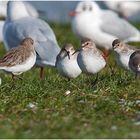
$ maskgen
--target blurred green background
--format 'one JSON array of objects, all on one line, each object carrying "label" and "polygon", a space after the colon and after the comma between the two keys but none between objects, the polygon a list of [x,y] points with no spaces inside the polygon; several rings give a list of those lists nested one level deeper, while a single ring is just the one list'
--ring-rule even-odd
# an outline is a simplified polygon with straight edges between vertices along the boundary
[{"label": "blurred green background", "polygon": [[[134,77],[134,75],[129,72],[124,70],[117,65],[112,52],[110,52],[109,61],[108,65],[100,73],[98,83],[95,85],[91,85],[95,78],[95,75],[89,76],[82,74],[77,78],[69,81],[58,74],[56,69],[52,68],[46,67],[44,80],[39,80],[39,69],[34,68],[23,75],[23,80],[17,80],[13,83],[10,75],[6,75],[1,72],[0,75],[2,82],[0,89],[0,138],[140,138],[140,81]],[[75,48],[79,48],[80,42],[78,38],[72,33],[70,25],[62,25],[50,23],[51,26],[55,33],[60,47],[62,47],[64,43],[68,42],[73,44]],[[2,57],[5,52],[2,42],[0,45],[0,56]],[[140,29],[140,23],[134,23],[134,25]],[[139,44],[133,44],[135,45],[139,47]],[[70,90],[70,94],[66,93]]]}]

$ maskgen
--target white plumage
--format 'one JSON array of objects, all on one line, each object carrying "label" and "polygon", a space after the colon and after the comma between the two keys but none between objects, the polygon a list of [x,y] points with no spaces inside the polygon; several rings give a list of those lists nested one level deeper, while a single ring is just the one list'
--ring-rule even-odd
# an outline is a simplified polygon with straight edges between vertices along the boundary
[{"label": "white plumage", "polygon": [[109,10],[105,10],[101,9],[100,8],[94,1],[81,1],[77,6],[75,12],[71,12],[70,15],[73,16],[74,16],[72,20],[72,26],[73,32],[81,38],[88,38],[94,41],[97,46],[103,47],[107,49],[111,49],[112,47],[112,42],[117,38],[118,38],[126,42],[133,41],[140,41],[140,32],[133,26],[125,20],[121,18],[115,13]]}]

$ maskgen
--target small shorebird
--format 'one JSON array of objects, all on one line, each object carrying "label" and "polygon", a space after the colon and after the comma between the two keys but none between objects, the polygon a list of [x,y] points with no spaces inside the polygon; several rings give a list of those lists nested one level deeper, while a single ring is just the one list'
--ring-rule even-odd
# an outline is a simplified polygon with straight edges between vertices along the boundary
[{"label": "small shorebird", "polygon": [[129,67],[132,72],[135,73],[135,76],[140,78],[140,50],[137,50],[131,54],[129,61]]},{"label": "small shorebird", "polygon": [[115,39],[112,44],[112,47],[116,55],[116,59],[118,64],[122,66],[124,68],[128,70],[129,70],[129,61],[130,55],[137,49],[135,47],[128,45],[124,43],[118,39]]},{"label": "small shorebird", "polygon": [[52,29],[47,22],[38,18],[32,16],[26,8],[25,4],[21,1],[8,1],[7,8],[7,18],[5,22],[3,31],[4,37],[4,43],[6,50],[8,50],[18,45],[23,39],[27,37],[31,37],[34,41],[34,47],[37,54],[36,65],[40,67],[40,78],[43,78],[43,70],[45,66],[50,66],[55,67],[56,57],[60,51],[60,48],[58,44],[54,33]]},{"label": "small shorebird", "polygon": [[102,70],[106,65],[106,59],[104,55],[100,50],[96,48],[96,46],[93,41],[89,40],[90,39],[86,39],[84,40],[83,40],[81,45],[82,47],[78,55],[78,64],[83,72],[85,73],[92,74],[97,74],[98,77],[98,72]]},{"label": "small shorebird", "polygon": [[56,67],[58,71],[61,75],[70,79],[71,78],[75,78],[80,75],[82,71],[81,70],[77,62],[77,60],[78,52],[75,53],[75,52],[74,48],[72,44],[65,44],[63,48],[61,50],[57,57],[56,62]]},{"label": "small shorebird", "polygon": [[31,69],[34,65],[36,61],[36,53],[33,45],[34,43],[34,42],[31,37],[30,39],[29,37],[27,38],[25,38],[20,44],[20,45],[11,49],[5,54],[3,58],[0,59],[0,70],[4,70],[4,71],[12,74],[12,76],[17,75],[19,75]]}]

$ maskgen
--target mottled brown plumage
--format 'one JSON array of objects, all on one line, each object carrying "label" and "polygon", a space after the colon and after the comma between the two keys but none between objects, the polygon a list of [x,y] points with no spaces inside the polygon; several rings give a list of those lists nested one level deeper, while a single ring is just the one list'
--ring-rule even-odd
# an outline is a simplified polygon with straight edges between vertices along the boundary
[{"label": "mottled brown plumage", "polygon": [[7,52],[5,56],[1,59],[0,60],[0,70],[2,70],[6,72],[11,73],[13,75],[19,75],[31,69],[34,65],[36,61],[36,55],[35,50],[33,44],[33,40],[30,38],[25,38],[20,44],[20,45],[14,48],[13,48]]},{"label": "mottled brown plumage", "polygon": [[16,47],[11,49],[5,54],[3,58],[0,59],[0,67],[5,67],[3,66],[9,67],[17,65],[22,63],[28,59],[30,55],[34,48],[33,47],[33,40],[31,38],[27,38],[23,40],[20,45]]}]

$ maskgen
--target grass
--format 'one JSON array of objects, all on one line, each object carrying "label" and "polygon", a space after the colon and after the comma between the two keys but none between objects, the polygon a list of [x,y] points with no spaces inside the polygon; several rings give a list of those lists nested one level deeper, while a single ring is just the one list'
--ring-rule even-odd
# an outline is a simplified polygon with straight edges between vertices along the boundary
[{"label": "grass", "polygon": [[[2,79],[2,84],[0,87],[0,138],[140,138],[140,129],[139,125],[136,125],[136,120],[140,115],[140,103],[138,102],[140,98],[140,81],[134,78],[134,75],[129,72],[123,70],[123,69],[116,65],[113,54],[111,54],[108,65],[100,74],[98,84],[94,86],[91,84],[95,77],[96,76],[87,76],[83,74],[77,78],[70,81],[60,76],[54,68],[46,68],[45,75],[45,79],[41,81],[39,78],[39,70],[34,68],[23,75],[23,80],[16,80],[14,86],[12,87],[11,77],[0,72],[0,76]],[[50,24],[56,34],[59,43],[61,47],[66,42],[70,42],[77,47],[79,46],[80,42],[77,37],[73,35],[69,25],[60,25]],[[5,53],[3,44],[0,44],[0,53],[1,57]],[[65,94],[68,89],[71,93],[69,95]],[[32,108],[30,104],[35,105]]]}]

